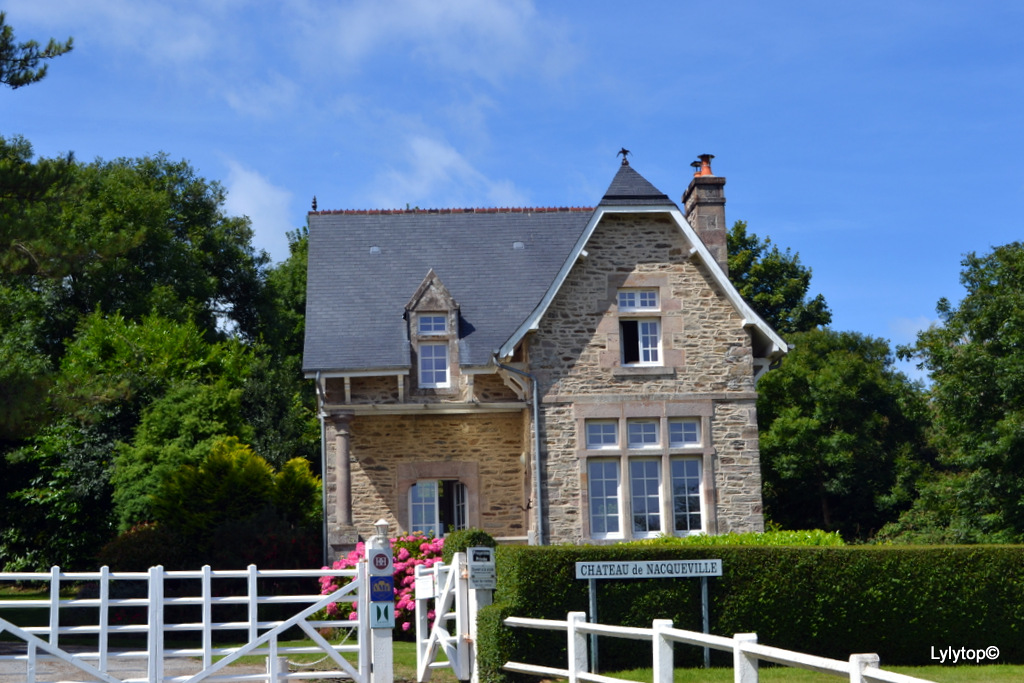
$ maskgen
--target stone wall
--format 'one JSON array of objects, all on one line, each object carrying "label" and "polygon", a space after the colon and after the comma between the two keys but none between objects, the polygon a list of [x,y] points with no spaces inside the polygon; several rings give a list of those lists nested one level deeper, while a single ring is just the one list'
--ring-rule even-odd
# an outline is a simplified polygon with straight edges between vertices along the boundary
[{"label": "stone wall", "polygon": [[[686,415],[684,407],[697,406],[710,428],[705,432],[704,457],[706,517],[710,533],[763,529],[751,342],[741,318],[699,261],[689,258],[690,246],[679,229],[668,217],[637,214],[610,214],[603,219],[586,246],[588,254],[575,265],[529,342],[530,369],[540,377],[543,409],[542,427],[548,483],[544,496],[548,542],[577,542],[585,537],[587,506],[578,432],[589,406],[644,404],[665,414]],[[622,365],[616,291],[624,287],[655,288],[659,291],[663,365],[659,367]]]},{"label": "stone wall", "polygon": [[[458,479],[466,483],[469,495],[469,523],[499,537],[525,537],[527,533],[527,477],[524,453],[527,449],[521,411],[502,413],[438,415],[357,415],[351,419],[350,456],[353,524],[360,537],[367,538],[374,533],[373,523],[382,517],[390,521],[392,532],[406,529],[408,524],[408,489],[418,479]],[[327,445],[328,525],[336,523],[335,429],[328,423]]]}]

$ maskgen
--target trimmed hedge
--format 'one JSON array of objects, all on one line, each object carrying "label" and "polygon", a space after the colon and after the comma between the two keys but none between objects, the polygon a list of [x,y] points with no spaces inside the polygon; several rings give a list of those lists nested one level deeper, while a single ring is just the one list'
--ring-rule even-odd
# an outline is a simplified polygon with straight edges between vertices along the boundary
[{"label": "trimmed hedge", "polygon": [[[565,620],[568,611],[588,611],[587,581],[574,579],[576,561],[629,561],[718,558],[723,560],[723,576],[709,578],[711,633],[722,635],[755,631],[760,643],[843,660],[853,653],[878,652],[884,664],[931,665],[931,647],[982,648],[993,645],[1000,649],[999,663],[1024,663],[1024,546],[961,546],[927,547],[885,546],[805,547],[619,545],[615,546],[551,547],[501,546],[497,551],[498,588],[494,605],[482,611],[478,629],[482,681],[514,680],[499,668],[507,660],[565,667],[565,633],[505,628],[499,620],[507,615]],[[601,580],[597,580],[600,623],[648,627],[654,618],[671,618],[677,628],[701,631],[700,580],[691,579]],[[637,659],[637,649],[601,639],[601,664],[603,670],[650,665]],[[676,646],[677,665],[697,666],[703,657],[699,647]],[[716,663],[727,664],[725,654],[712,652]]]}]

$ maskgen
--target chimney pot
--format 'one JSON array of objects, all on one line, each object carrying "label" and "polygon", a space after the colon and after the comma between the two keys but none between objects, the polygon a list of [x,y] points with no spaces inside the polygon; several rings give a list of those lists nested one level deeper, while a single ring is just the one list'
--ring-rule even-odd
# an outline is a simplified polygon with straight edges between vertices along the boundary
[{"label": "chimney pot", "polygon": [[711,168],[711,160],[715,157],[711,154],[702,154],[698,156],[700,161],[699,166],[699,171],[694,175],[705,176],[712,176],[714,175]]}]

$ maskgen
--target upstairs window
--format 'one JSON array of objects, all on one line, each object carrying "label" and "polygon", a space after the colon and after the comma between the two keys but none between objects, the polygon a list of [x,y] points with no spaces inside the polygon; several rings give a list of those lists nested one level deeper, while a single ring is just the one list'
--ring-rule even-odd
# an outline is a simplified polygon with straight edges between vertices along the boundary
[{"label": "upstairs window", "polygon": [[418,324],[417,331],[420,336],[443,335],[447,333],[447,316],[442,314],[436,315],[424,315],[422,314],[418,316]]},{"label": "upstairs window", "polygon": [[658,296],[658,289],[623,289],[618,292],[618,304],[619,312],[651,311],[655,311],[659,310]]},{"label": "upstairs window", "polygon": [[660,365],[662,361],[661,356],[661,318],[633,317],[628,314],[658,312],[660,307],[657,289],[624,289],[618,291],[618,302],[620,338],[623,365]]},{"label": "upstairs window", "polygon": [[450,386],[449,371],[448,343],[420,343],[419,348],[419,383],[422,388],[445,388]]}]

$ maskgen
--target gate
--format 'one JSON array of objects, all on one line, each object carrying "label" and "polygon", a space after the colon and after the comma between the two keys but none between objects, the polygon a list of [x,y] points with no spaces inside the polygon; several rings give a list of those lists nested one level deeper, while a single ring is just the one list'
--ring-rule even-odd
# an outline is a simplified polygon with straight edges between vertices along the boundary
[{"label": "gate", "polygon": [[[466,567],[464,553],[455,553],[451,566],[438,563],[429,568],[417,565],[415,575],[416,647],[417,655],[417,681],[424,683],[430,680],[433,669],[450,667],[458,680],[470,680],[470,658],[469,645],[470,631],[468,603],[469,599],[468,582],[464,574]],[[434,617],[432,627],[429,622],[430,602],[434,603]],[[443,653],[448,661],[437,661],[439,650]]]},{"label": "gate", "polygon": [[[41,683],[41,664],[63,663],[62,682],[79,683],[98,680],[107,683],[191,683],[240,680],[277,682],[304,679],[350,679],[359,683],[371,683],[370,613],[366,563],[361,561],[355,570],[262,570],[213,571],[208,565],[199,571],[167,571],[155,566],[147,572],[111,572],[105,567],[98,572],[64,573],[56,566],[48,573],[0,573],[0,582],[49,582],[49,599],[0,600],[0,636],[11,634],[22,644],[19,653],[0,653],[0,667],[19,667],[18,681]],[[327,670],[289,672],[283,665],[289,655],[319,653],[336,668]],[[293,592],[307,585],[314,590],[316,577],[347,576],[351,582],[329,595]],[[325,619],[314,616],[329,604],[341,601],[357,603],[353,619]],[[244,656],[265,656],[268,664],[264,673],[233,674],[229,667]],[[332,644],[318,629],[355,632],[357,641]],[[216,646],[213,632],[239,632],[240,646]],[[281,642],[283,634],[295,628],[313,645],[290,645]],[[76,597],[61,598],[61,588],[82,585]],[[121,672],[129,661],[137,668],[126,678]],[[126,649],[124,639],[135,640]],[[182,672],[182,666],[200,670]],[[70,669],[78,679],[67,678]],[[390,670],[390,648],[386,653]]]}]

